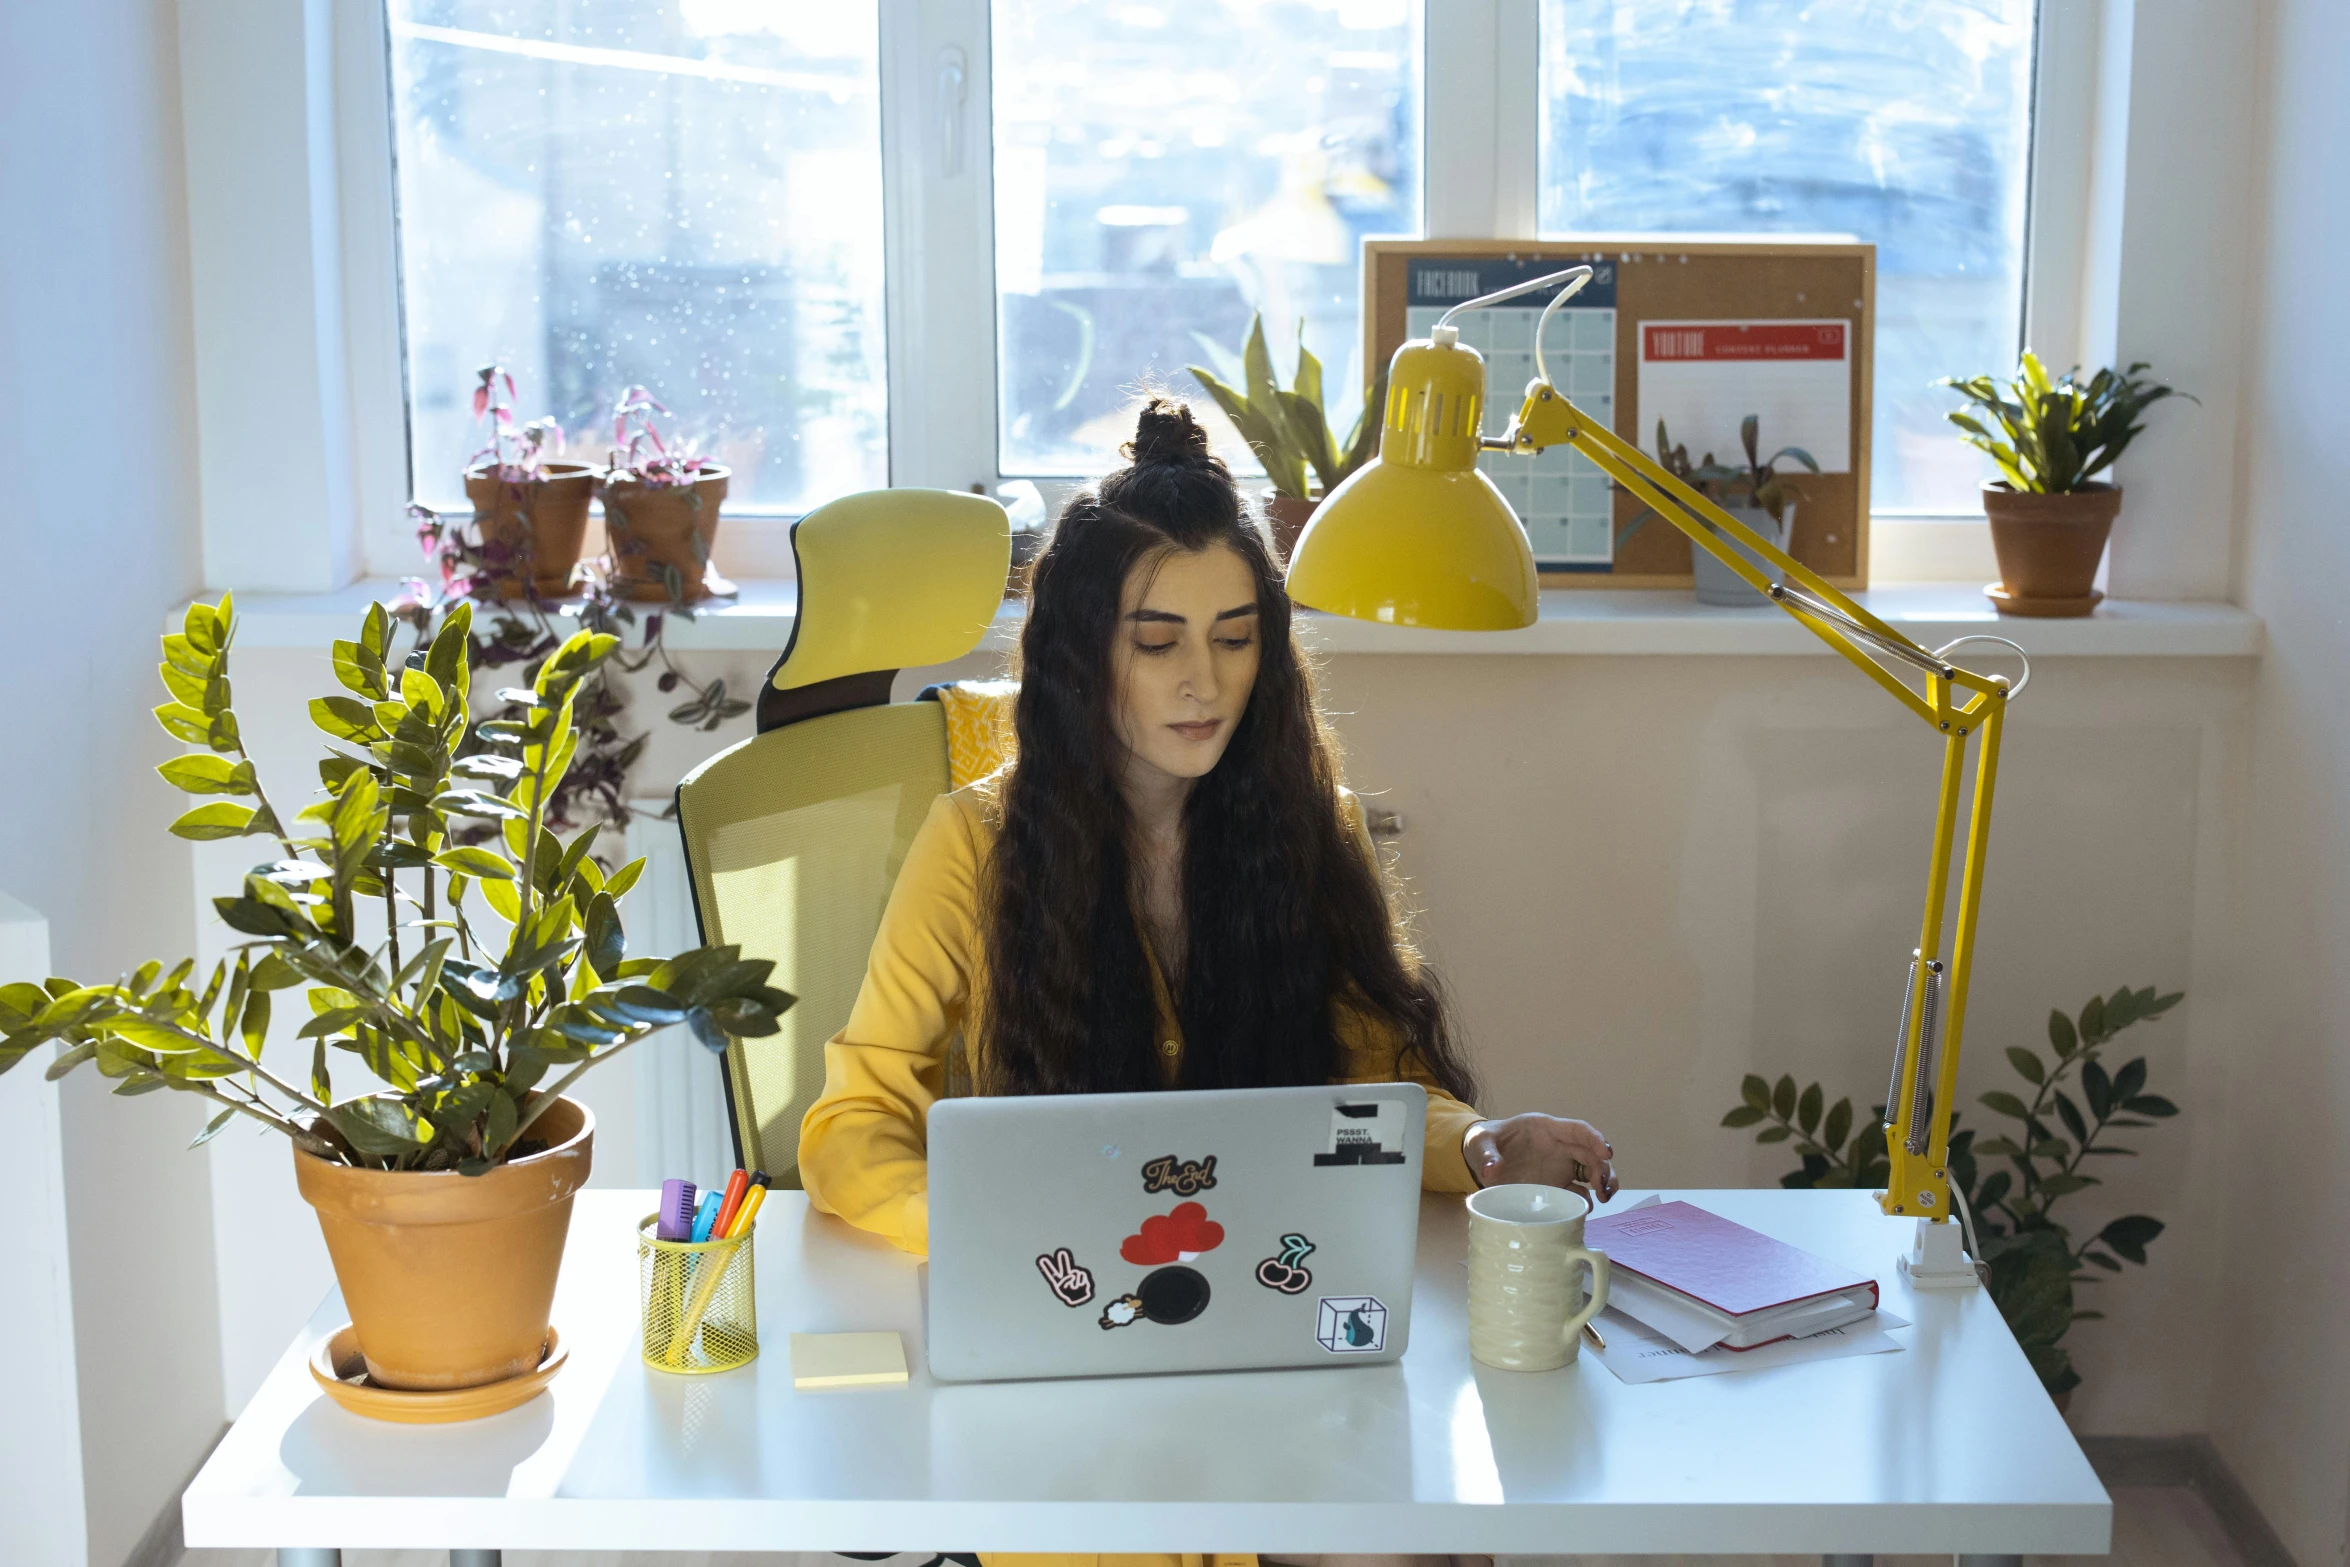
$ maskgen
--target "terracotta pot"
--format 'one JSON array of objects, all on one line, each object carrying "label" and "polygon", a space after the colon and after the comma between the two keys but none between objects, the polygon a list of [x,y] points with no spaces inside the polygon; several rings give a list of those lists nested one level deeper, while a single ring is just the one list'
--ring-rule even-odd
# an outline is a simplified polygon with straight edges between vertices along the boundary
[{"label": "terracotta pot", "polygon": [[[1993,595],[2002,612],[2086,616],[2094,605],[2093,581],[2123,495],[2118,485],[2094,484],[2076,492],[2044,494],[2017,492],[2001,484],[1989,484],[1982,491],[2005,596]],[[2029,606],[2021,610],[2011,609],[2011,601]]]},{"label": "terracotta pot", "polygon": [[666,564],[678,573],[686,601],[697,601],[711,596],[709,563],[730,478],[729,469],[713,466],[692,485],[648,486],[634,480],[604,483],[599,487],[616,583],[630,600],[667,603],[672,595],[655,568]]},{"label": "terracotta pot", "polygon": [[571,573],[582,555],[594,485],[594,470],[583,463],[546,463],[537,478],[516,482],[500,480],[489,464],[467,471],[464,483],[484,545],[507,550],[512,573],[495,577],[490,588],[498,598],[557,597],[569,590]]},{"label": "terracotta pot", "polygon": [[446,1390],[489,1384],[526,1374],[539,1365],[575,1192],[586,1182],[591,1164],[593,1119],[586,1107],[566,1097],[545,1112],[525,1136],[539,1150],[472,1177],[452,1172],[390,1172],[333,1164],[296,1148],[297,1189],[316,1212],[369,1375],[382,1386],[416,1390]]},{"label": "terracotta pot", "polygon": [[1300,499],[1280,495],[1274,489],[1268,488],[1262,492],[1262,506],[1272,529],[1276,564],[1285,566],[1298,539],[1320,503],[1320,498]]}]

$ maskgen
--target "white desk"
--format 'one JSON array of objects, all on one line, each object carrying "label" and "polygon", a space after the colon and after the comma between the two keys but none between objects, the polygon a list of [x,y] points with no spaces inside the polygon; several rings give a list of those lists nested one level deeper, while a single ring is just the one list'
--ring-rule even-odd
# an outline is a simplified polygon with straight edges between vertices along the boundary
[{"label": "white desk", "polygon": [[[334,1546],[450,1548],[469,1563],[499,1549],[1418,1552],[2105,1553],[2111,1504],[1986,1295],[1913,1292],[1892,1266],[1910,1231],[1858,1192],[1680,1192],[1720,1213],[1878,1276],[1887,1308],[1911,1320],[1905,1352],[1629,1387],[1588,1356],[1558,1373],[1518,1374],[1475,1366],[1466,1353],[1460,1200],[1428,1199],[1409,1354],[1390,1367],[942,1386],[923,1371],[923,1322],[915,1261],[776,1192],[757,1232],[761,1359],[720,1377],[669,1376],[643,1367],[636,1348],[634,1222],[655,1205],[652,1192],[580,1194],[554,1313],[571,1358],[546,1395],[506,1415],[461,1425],[404,1428],[354,1417],[323,1399],[304,1368],[314,1342],[344,1320],[338,1296],[325,1302],[184,1495],[189,1547],[279,1547],[289,1562],[329,1561]],[[906,1386],[797,1393],[788,1373],[787,1333],[883,1328],[903,1333],[913,1376]]]}]

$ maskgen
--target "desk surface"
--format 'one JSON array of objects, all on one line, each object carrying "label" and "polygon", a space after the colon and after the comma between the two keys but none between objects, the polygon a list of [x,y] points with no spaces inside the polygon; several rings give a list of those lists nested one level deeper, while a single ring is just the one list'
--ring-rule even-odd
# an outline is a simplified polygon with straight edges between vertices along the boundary
[{"label": "desk surface", "polygon": [[[947,1386],[926,1376],[916,1261],[776,1192],[757,1230],[761,1359],[736,1373],[696,1378],[649,1371],[636,1356],[633,1224],[655,1204],[653,1193],[581,1192],[555,1309],[571,1360],[547,1394],[510,1413],[462,1425],[404,1428],[353,1417],[320,1396],[304,1367],[313,1344],[345,1318],[331,1294],[189,1488],[183,1502],[187,1545],[573,1549],[1485,1552],[1937,1552],[2103,1554],[2109,1546],[2110,1501],[1986,1295],[1914,1292],[1892,1265],[1911,1231],[1857,1192],[1670,1192],[1878,1277],[1904,1352],[1631,1387],[1587,1355],[1557,1373],[1519,1374],[1474,1365],[1466,1350],[1461,1202],[1432,1196],[1424,1212],[1411,1350],[1396,1366]],[[913,1378],[904,1386],[799,1393],[789,1379],[787,1333],[882,1328],[903,1333]]]}]

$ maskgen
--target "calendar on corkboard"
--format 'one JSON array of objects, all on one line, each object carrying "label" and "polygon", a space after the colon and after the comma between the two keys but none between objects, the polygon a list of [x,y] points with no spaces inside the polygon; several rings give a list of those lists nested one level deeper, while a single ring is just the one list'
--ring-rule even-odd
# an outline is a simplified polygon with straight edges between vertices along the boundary
[{"label": "calendar on corkboard", "polygon": [[[1543,350],[1551,379],[1570,400],[1654,457],[1659,419],[1692,460],[1743,464],[1740,422],[1757,417],[1760,456],[1799,446],[1819,463],[1817,475],[1788,460],[1779,466],[1796,493],[1787,552],[1841,588],[1866,587],[1875,256],[1872,244],[1819,240],[1683,241],[1667,236],[1589,236],[1537,241],[1364,241],[1365,364],[1384,365],[1408,338],[1425,338],[1445,311],[1468,299],[1580,263],[1594,266],[1594,278],[1554,316]],[[1531,456],[1491,451],[1480,462],[1527,527],[1544,587],[1657,588],[1691,584],[1691,545],[1685,534],[1652,516],[1568,446]],[[1459,340],[1484,355],[1488,372],[1483,434],[1503,435],[1535,373],[1533,331],[1552,290],[1458,316]]]}]

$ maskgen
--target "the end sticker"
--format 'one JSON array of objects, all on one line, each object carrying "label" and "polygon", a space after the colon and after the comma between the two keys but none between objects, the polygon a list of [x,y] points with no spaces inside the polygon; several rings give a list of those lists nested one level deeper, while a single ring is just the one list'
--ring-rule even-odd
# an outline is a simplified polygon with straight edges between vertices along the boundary
[{"label": "the end sticker", "polygon": [[1318,1303],[1316,1339],[1324,1349],[1335,1354],[1373,1353],[1383,1349],[1387,1324],[1387,1308],[1373,1296],[1322,1297]]},{"label": "the end sticker", "polygon": [[1171,1154],[1147,1161],[1141,1168],[1146,1193],[1155,1194],[1172,1191],[1186,1198],[1215,1187],[1216,1156],[1210,1155],[1199,1161],[1181,1160]]},{"label": "the end sticker", "polygon": [[1393,1099],[1369,1102],[1335,1105],[1332,1112],[1328,1151],[1314,1155],[1315,1166],[1398,1165],[1406,1163],[1405,1132],[1407,1121],[1404,1104]]}]

